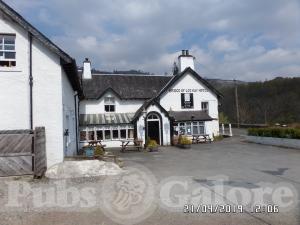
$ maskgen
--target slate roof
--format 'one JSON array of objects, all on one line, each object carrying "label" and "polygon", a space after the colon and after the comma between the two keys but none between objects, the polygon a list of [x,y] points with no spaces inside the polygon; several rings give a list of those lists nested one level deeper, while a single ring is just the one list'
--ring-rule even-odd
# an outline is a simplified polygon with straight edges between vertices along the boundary
[{"label": "slate roof", "polygon": [[80,126],[93,125],[104,125],[123,124],[130,124],[133,118],[135,113],[112,113],[106,114],[108,113],[104,114],[81,114],[79,120],[79,124]]},{"label": "slate roof", "polygon": [[190,120],[197,121],[209,121],[214,120],[206,113],[208,112],[202,111],[169,111],[169,116],[173,118],[175,122],[188,121],[192,121]]},{"label": "slate roof", "polygon": [[58,55],[59,56],[61,60],[61,64],[65,71],[71,83],[73,88],[79,92],[80,95],[82,91],[82,90],[80,81],[77,68],[76,61],[61,49],[43,34],[37,29],[28,22],[18,13],[4,2],[0,0],[0,9],[4,14],[5,15],[24,29],[30,34],[32,35],[32,37],[39,41],[51,51]]},{"label": "slate roof", "polygon": [[114,92],[119,98],[124,99],[140,99],[144,100],[146,99],[150,99],[158,94],[164,86],[168,83],[172,76],[167,76],[145,75],[93,75],[91,79],[83,79],[83,86],[84,94],[86,99],[98,99],[102,97],[106,91],[110,90]]}]

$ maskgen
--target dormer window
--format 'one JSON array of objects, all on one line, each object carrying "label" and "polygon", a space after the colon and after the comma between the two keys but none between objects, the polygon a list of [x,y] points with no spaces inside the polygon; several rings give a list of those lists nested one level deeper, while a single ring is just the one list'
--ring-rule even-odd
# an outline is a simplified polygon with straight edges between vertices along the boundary
[{"label": "dormer window", "polygon": [[115,98],[113,97],[105,97],[104,100],[104,104],[105,112],[115,112]]},{"label": "dormer window", "polygon": [[15,44],[15,40],[16,36],[14,35],[0,34],[0,67],[15,67],[16,65],[16,57]]}]

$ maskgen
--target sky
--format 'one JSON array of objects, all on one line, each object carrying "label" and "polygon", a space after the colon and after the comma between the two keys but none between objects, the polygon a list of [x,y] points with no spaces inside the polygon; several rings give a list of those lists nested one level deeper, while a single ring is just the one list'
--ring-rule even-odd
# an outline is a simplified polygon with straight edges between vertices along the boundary
[{"label": "sky", "polygon": [[279,76],[284,77],[300,77],[300,0],[158,0],[24,0],[4,0],[32,24],[69,54],[77,60],[79,67],[87,56],[91,60],[93,68],[106,71],[135,69],[158,74],[171,73],[173,65],[182,49],[189,49],[191,54],[196,57],[195,63],[196,71],[202,76],[209,78],[234,79],[247,81],[268,80]]}]

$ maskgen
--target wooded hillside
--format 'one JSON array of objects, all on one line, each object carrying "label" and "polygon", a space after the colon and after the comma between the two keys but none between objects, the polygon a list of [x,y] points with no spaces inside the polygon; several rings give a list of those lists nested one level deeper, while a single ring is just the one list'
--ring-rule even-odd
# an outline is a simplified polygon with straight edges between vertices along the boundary
[{"label": "wooded hillside", "polygon": [[[237,85],[238,89],[238,93],[240,116],[240,123],[262,124],[267,123],[267,124],[278,123],[291,123],[300,122],[300,78],[277,78],[272,80],[263,82],[240,83]],[[230,122],[235,123],[236,121],[236,113],[234,93],[234,85],[225,87],[221,85],[215,84],[219,90],[223,93],[224,97],[221,101],[220,113],[221,111],[229,118]]]}]

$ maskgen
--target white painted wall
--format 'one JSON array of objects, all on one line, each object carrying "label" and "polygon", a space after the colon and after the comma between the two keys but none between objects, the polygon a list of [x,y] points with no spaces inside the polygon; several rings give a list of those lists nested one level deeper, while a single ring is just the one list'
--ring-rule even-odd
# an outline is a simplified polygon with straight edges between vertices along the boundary
[{"label": "white painted wall", "polygon": [[29,64],[29,58],[28,60],[29,52],[28,35],[24,30],[18,27],[13,26],[11,22],[4,19],[2,14],[0,10],[0,33],[9,33],[16,34],[16,58],[17,62],[16,67],[12,68],[6,68],[0,67],[0,100],[1,104],[0,115],[0,130],[11,129],[29,129],[30,127],[29,116],[30,118],[29,109]]},{"label": "white painted wall", "polygon": [[[68,110],[72,108],[73,101],[71,98],[73,91],[60,65],[60,58],[39,42],[34,39],[32,48],[33,60],[33,123],[34,127],[40,126],[44,126],[46,130],[46,141],[47,161],[48,167],[63,161],[64,156],[63,141],[64,116],[63,115],[63,103]],[[0,68],[0,99],[1,103],[0,116],[0,129],[30,129],[29,115],[29,83],[28,79],[29,75],[29,42],[27,32],[13,22],[5,20],[0,15],[0,33],[11,33],[16,34],[16,62],[17,66],[13,68]]]},{"label": "white painted wall", "polygon": [[[207,134],[212,135],[219,135],[218,110],[218,99],[215,93],[210,90],[203,84],[196,79],[190,74],[188,73],[182,77],[167,91],[161,96],[160,101],[161,106],[165,108],[168,112],[171,108],[174,111],[188,111],[195,110],[193,111],[202,110],[201,105],[202,102],[209,102],[209,110],[208,114],[216,120],[213,121],[205,122],[206,126],[206,130]],[[181,107],[181,93],[187,93],[187,90],[194,90],[199,90],[193,93],[194,107],[193,109],[185,109]],[[175,92],[171,90],[177,91]]]},{"label": "white painted wall", "polygon": [[145,101],[139,100],[122,100],[117,97],[112,93],[111,92],[107,92],[101,99],[97,100],[84,100],[80,102],[80,114],[92,114],[107,113],[104,109],[104,97],[109,97],[114,96],[115,98],[116,111],[113,113],[134,113],[141,107],[144,102]]},{"label": "white painted wall", "polygon": [[[74,96],[75,94],[66,74],[64,70],[62,69],[61,68],[62,74],[62,92],[63,114],[63,130],[64,132],[67,128],[69,132],[69,136],[64,136],[64,152],[65,156],[73,156],[77,154],[76,143],[76,131],[77,133],[76,125],[76,121],[75,104],[75,100]],[[76,97],[76,102],[77,100],[77,95]]]}]

